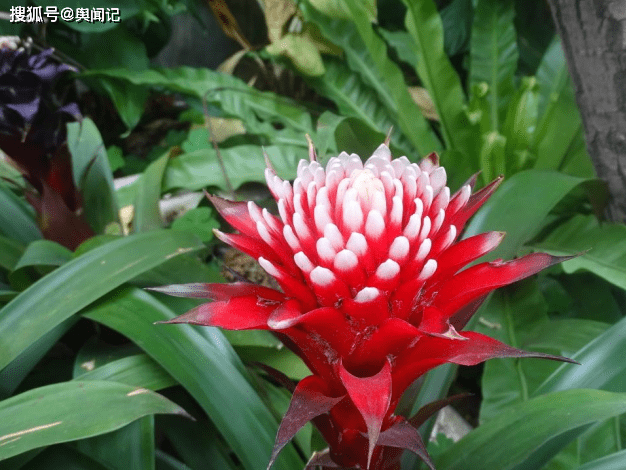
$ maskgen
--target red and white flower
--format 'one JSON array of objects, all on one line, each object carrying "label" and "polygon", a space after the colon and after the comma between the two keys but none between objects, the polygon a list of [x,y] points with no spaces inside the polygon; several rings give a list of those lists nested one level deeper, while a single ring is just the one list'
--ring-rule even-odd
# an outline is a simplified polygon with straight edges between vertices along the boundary
[{"label": "red and white flower", "polygon": [[400,396],[417,377],[445,362],[471,366],[494,357],[542,357],[564,360],[558,357],[518,350],[484,335],[462,329],[490,291],[529,276],[561,260],[540,252],[507,262],[501,260],[463,268],[495,248],[505,234],[493,231],[458,241],[465,224],[498,187],[501,177],[472,195],[475,177],[453,194],[446,185],[446,173],[433,153],[416,165],[403,156],[394,160],[387,145],[382,144],[364,164],[358,155],[343,153],[329,160],[325,168],[318,163],[314,148],[310,148],[310,161],[301,160],[293,184],[279,178],[268,162],[266,181],[278,205],[279,218],[251,202],[233,202],[209,195],[216,209],[239,233],[215,232],[222,241],[252,256],[281,286],[281,291],[245,282],[230,284],[189,284],[155,289],[168,294],[212,299],[170,322],[223,327],[232,330],[261,329],[272,331],[307,364],[313,374],[299,382],[278,433],[272,460],[303,424],[312,419],[329,444],[329,452],[317,463],[344,468],[397,469],[402,447],[414,451],[432,466],[417,430],[394,412]]}]

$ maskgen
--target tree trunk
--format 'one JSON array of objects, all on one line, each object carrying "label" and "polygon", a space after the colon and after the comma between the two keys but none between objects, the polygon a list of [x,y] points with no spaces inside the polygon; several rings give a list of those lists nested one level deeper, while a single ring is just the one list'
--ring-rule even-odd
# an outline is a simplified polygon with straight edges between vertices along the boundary
[{"label": "tree trunk", "polygon": [[557,30],[560,35],[585,130],[587,148],[599,177],[608,183],[611,197],[607,211],[608,217],[614,221],[626,222],[626,0],[549,0]]}]

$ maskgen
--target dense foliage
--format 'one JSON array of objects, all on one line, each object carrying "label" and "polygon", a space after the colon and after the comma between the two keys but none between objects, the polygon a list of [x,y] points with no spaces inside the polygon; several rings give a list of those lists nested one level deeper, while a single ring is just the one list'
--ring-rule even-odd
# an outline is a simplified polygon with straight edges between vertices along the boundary
[{"label": "dense foliage", "polygon": [[[177,469],[265,469],[279,424],[292,396],[285,386],[310,374],[303,362],[266,331],[231,332],[188,325],[158,325],[200,304],[198,299],[168,297],[143,287],[194,282],[217,283],[245,268],[250,277],[260,270],[230,263],[211,229],[228,229],[207,200],[192,196],[192,210],[162,217],[162,199],[207,188],[243,200],[251,194],[272,212],[264,182],[264,151],[279,176],[293,180],[299,160],[308,156],[307,133],[323,163],[343,150],[369,157],[392,127],[390,149],[416,163],[433,150],[440,154],[453,192],[478,171],[478,188],[503,173],[506,181],[468,224],[461,238],[489,231],[508,232],[500,245],[480,261],[517,258],[534,251],[576,257],[490,295],[466,328],[524,350],[570,357],[582,365],[525,359],[492,359],[483,368],[460,371],[454,365],[439,366],[410,388],[398,407],[408,419],[428,404],[469,388],[480,395],[479,408],[467,412],[477,427],[456,444],[441,435],[427,444],[437,469],[604,469],[625,459],[626,366],[621,354],[626,344],[626,226],[598,220],[607,196],[604,184],[595,177],[558,38],[554,37],[543,2],[488,0],[378,0],[284,0],[249,2],[262,21],[242,22],[248,9],[223,6],[217,24],[245,47],[217,71],[193,67],[155,68],[148,63],[168,41],[173,16],[188,10],[201,21],[204,4],[172,0],[106,0],[101,6],[121,8],[121,23],[56,22],[43,25],[0,22],[0,34],[35,38],[0,50],[0,93],[11,95],[0,103],[0,149],[8,155],[0,164],[0,468]],[[326,447],[317,430],[307,424],[276,460],[274,469],[302,469],[313,452]],[[37,164],[19,164],[22,155],[2,142],[26,142],[30,134],[39,147]],[[113,178],[141,173],[132,184],[116,190]],[[10,85],[29,66],[32,87]],[[420,469],[418,457],[404,455],[403,469]],[[432,430],[432,419],[421,427],[425,443]],[[0,10],[8,12],[15,3],[0,0]],[[269,364],[284,376],[257,364]],[[78,7],[70,0],[58,6]],[[41,71],[50,63],[50,77]]]}]

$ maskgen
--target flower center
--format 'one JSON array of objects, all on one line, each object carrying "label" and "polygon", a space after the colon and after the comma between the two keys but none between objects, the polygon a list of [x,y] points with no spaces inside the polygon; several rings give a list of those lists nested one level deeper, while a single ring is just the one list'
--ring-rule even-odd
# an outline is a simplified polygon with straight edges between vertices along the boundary
[{"label": "flower center", "polygon": [[382,182],[370,169],[365,169],[361,170],[354,170],[350,177],[351,183],[351,187],[355,189],[362,206],[371,207],[376,193],[380,192],[384,194],[384,187]]}]

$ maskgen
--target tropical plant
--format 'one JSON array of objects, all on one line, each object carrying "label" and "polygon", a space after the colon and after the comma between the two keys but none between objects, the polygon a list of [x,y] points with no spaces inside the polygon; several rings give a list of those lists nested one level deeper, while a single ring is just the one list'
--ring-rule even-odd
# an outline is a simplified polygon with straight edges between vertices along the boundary
[{"label": "tropical plant", "polygon": [[[267,85],[263,92],[232,74],[188,67],[150,69],[148,60],[166,39],[170,16],[192,2],[112,2],[123,12],[121,24],[48,24],[45,30],[0,21],[0,32],[34,36],[36,45],[57,47],[49,57],[60,71],[67,62],[81,71],[73,76],[99,97],[95,102],[78,94],[55,103],[61,109],[74,100],[88,118],[62,125],[60,143],[67,147],[72,170],[64,174],[78,194],[90,237],[70,249],[44,238],[37,218],[23,196],[29,182],[2,157],[0,193],[0,417],[0,467],[9,468],[89,468],[213,468],[259,470],[268,466],[282,415],[294,416],[290,389],[304,390],[319,377],[332,385],[331,399],[345,395],[346,410],[314,418],[320,431],[306,424],[275,460],[274,469],[302,469],[313,452],[324,450],[323,435],[336,450],[338,431],[330,423],[358,420],[353,437],[363,451],[358,464],[373,467],[390,452],[370,444],[389,438],[394,413],[416,423],[437,469],[603,469],[623,460],[624,366],[623,361],[626,276],[625,226],[597,221],[607,195],[603,183],[594,178],[561,49],[548,21],[541,20],[543,2],[476,0],[431,1],[288,0],[262,3],[268,31],[267,48],[250,48],[230,61],[251,59],[259,76],[283,76],[306,83],[308,102],[278,93],[290,87]],[[302,164],[318,172],[342,151],[380,157],[386,150],[374,151],[392,126],[389,148],[408,169],[431,152],[439,152],[451,188],[467,188],[464,179],[477,172],[475,199],[492,191],[488,183],[502,173],[506,177],[447,250],[486,238],[496,244],[494,231],[507,233],[498,246],[441,285],[479,286],[483,269],[500,273],[488,289],[528,277],[488,295],[469,321],[451,322],[464,344],[508,344],[506,351],[569,357],[582,365],[514,358],[492,359],[482,369],[430,364],[407,375],[399,402],[361,422],[365,403],[357,395],[359,377],[380,373],[383,403],[387,363],[393,379],[398,366],[375,354],[347,355],[346,373],[328,369],[323,358],[301,360],[288,349],[301,350],[304,339],[290,340],[288,335],[316,331],[292,324],[314,307],[294,310],[273,249],[252,254],[283,283],[282,292],[245,285],[284,305],[270,326],[290,348],[266,331],[230,331],[190,325],[159,325],[185,312],[233,312],[221,309],[241,284],[225,285],[218,264],[225,258],[211,229],[225,226],[207,200],[172,223],[158,209],[162,196],[209,187],[244,200],[253,183],[264,182],[264,149],[271,164],[270,189],[278,195],[297,174],[298,161],[310,151],[305,134],[315,143],[320,167]],[[150,96],[184,99],[187,109],[174,115],[179,125],[141,161],[122,151],[122,133],[137,132]],[[271,194],[261,190],[257,208],[212,198],[228,223],[255,238],[223,232],[218,236],[249,250],[274,240]],[[434,420],[425,418],[468,387],[479,393],[480,405],[469,414],[476,428],[458,442],[431,433]],[[140,288],[197,282],[221,297],[203,307],[203,299],[174,297]],[[132,184],[114,192],[112,166],[120,174],[138,168],[142,175]],[[110,121],[86,111],[87,102],[117,113]],[[346,252],[339,262],[321,266],[339,279],[340,267],[351,266]],[[453,342],[440,327],[424,337],[430,343]],[[403,469],[420,469],[422,461],[407,452],[401,458]],[[348,223],[358,216],[354,190],[347,195]],[[277,443],[282,447],[300,422],[282,426]],[[288,273],[308,273],[306,260],[299,254]],[[119,218],[118,208],[135,210],[131,226]],[[531,276],[551,262],[545,252],[568,259]],[[442,245],[450,229],[445,215],[439,231]],[[407,339],[423,319],[401,327]],[[428,328],[448,325],[439,314],[423,316],[440,322]],[[419,170],[432,181],[428,159]],[[332,465],[323,455],[309,465]],[[541,260],[540,267],[521,269],[531,260]],[[383,345],[403,347],[381,334]],[[343,167],[345,155],[325,168]],[[195,422],[179,416],[153,416],[162,413],[194,416]],[[321,253],[342,253],[330,243]],[[428,204],[443,205],[442,191]],[[394,255],[402,255],[402,239],[394,245]],[[337,336],[337,349],[353,342]],[[379,246],[389,250],[399,234]],[[412,268],[419,278],[427,263]],[[364,176],[356,186],[375,184]],[[436,281],[437,269],[422,286]],[[389,262],[380,274],[395,271]],[[439,214],[427,214],[432,226]],[[224,17],[237,19],[237,8]],[[314,278],[326,279],[321,267]]]}]

